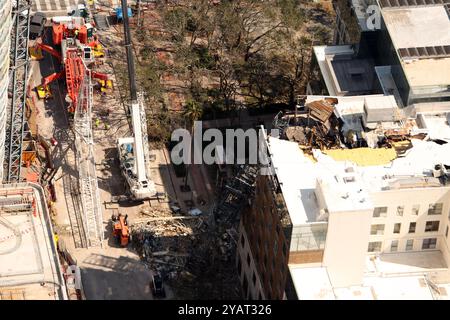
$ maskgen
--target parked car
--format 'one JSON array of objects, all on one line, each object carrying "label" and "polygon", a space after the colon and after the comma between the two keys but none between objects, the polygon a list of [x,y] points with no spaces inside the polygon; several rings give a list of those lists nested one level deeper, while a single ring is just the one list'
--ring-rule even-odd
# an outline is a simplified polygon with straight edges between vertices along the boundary
[{"label": "parked car", "polygon": [[45,14],[41,12],[36,12],[32,18],[31,17],[29,32],[30,39],[33,40],[41,36],[42,36],[44,30],[45,24],[47,20]]},{"label": "parked car", "polygon": [[152,278],[150,285],[154,297],[158,297],[165,298],[166,296],[166,294],[163,281],[161,274],[157,273],[153,275]]}]

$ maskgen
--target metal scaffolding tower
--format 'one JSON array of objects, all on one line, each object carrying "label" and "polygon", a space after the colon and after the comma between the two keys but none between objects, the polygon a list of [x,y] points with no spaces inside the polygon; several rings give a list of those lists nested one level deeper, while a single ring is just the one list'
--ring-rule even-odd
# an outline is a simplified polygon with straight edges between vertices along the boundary
[{"label": "metal scaffolding tower", "polygon": [[77,106],[75,110],[74,119],[75,142],[76,156],[76,166],[78,170],[79,178],[79,182],[80,202],[85,235],[88,241],[87,246],[92,247],[97,246],[101,246],[104,235],[102,229],[102,214],[95,166],[93,136],[92,131],[92,115],[91,113],[93,97],[91,79],[88,69],[84,67],[84,75],[79,93]]},{"label": "metal scaffolding tower", "polygon": [[15,6],[13,6],[13,25],[11,33],[12,40],[11,53],[10,82],[9,90],[11,101],[8,107],[6,133],[5,154],[5,175],[4,179],[6,183],[15,182],[19,182],[21,178],[22,145],[24,136],[24,129],[26,126],[25,116],[27,83],[28,77],[28,44],[31,0],[15,0]]}]

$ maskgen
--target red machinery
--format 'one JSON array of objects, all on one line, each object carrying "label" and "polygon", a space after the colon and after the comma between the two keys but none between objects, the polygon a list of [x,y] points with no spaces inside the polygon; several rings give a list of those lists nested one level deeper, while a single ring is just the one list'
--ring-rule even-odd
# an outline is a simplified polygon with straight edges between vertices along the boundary
[{"label": "red machinery", "polygon": [[117,241],[121,246],[125,247],[128,245],[129,241],[129,237],[130,237],[128,224],[127,219],[127,215],[123,216],[122,214],[117,215],[119,216],[114,215],[112,216],[113,228],[113,235],[117,240]]},{"label": "red machinery", "polygon": [[[85,47],[96,48],[99,44],[96,36],[91,36],[91,29],[83,25],[79,26],[74,21],[63,23],[54,23],[52,27],[53,44],[60,45],[67,39],[71,39],[72,41],[66,41],[67,48],[63,56],[58,51],[51,47],[41,43],[37,43],[36,46],[56,57],[60,62],[64,64],[64,68],[62,72],[52,74],[43,78],[40,88],[49,88],[48,86],[52,81],[66,76],[67,95],[67,99],[70,103],[69,112],[74,113],[77,105],[81,86],[87,73],[86,67],[83,61],[83,51]],[[106,81],[108,80],[108,75],[97,72],[91,72],[91,77]],[[74,41],[76,38],[80,42]]]},{"label": "red machinery", "polygon": [[77,101],[81,86],[82,83],[86,74],[86,71],[81,57],[79,57],[77,48],[69,48],[66,52],[65,70],[67,89],[67,96],[69,99],[71,104],[69,108],[69,112],[74,112],[77,105]]}]

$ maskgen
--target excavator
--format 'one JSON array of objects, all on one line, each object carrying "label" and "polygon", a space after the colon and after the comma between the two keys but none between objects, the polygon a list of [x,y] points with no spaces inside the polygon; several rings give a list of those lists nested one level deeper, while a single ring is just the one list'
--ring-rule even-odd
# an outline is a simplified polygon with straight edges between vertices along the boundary
[{"label": "excavator", "polygon": [[120,246],[125,247],[128,245],[130,236],[128,224],[127,220],[128,216],[129,215],[123,215],[119,213],[118,215],[113,214],[112,219],[113,235],[117,242]]}]

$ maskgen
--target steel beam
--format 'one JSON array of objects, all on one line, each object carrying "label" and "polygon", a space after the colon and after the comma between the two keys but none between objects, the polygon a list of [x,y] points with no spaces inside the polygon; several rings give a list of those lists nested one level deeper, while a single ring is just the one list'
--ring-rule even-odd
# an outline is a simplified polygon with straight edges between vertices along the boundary
[{"label": "steel beam", "polygon": [[10,88],[11,103],[8,106],[5,148],[5,175],[4,179],[6,183],[17,182],[21,180],[22,145],[24,136],[26,100],[26,95],[28,75],[28,67],[29,63],[28,56],[28,46],[31,0],[15,0],[16,5],[13,9],[14,17],[12,32],[12,50]]}]

